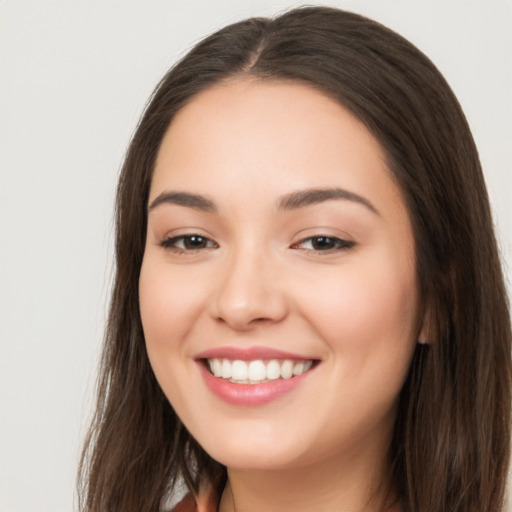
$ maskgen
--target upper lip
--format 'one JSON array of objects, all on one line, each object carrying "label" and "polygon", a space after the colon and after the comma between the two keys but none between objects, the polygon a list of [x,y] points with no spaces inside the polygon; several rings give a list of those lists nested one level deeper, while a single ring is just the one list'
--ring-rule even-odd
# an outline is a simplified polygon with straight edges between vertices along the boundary
[{"label": "upper lip", "polygon": [[194,355],[196,359],[212,359],[214,358],[236,360],[264,360],[279,359],[302,360],[315,360],[316,358],[293,353],[279,350],[268,347],[254,346],[256,347],[240,347],[227,346],[223,347],[211,348]]}]

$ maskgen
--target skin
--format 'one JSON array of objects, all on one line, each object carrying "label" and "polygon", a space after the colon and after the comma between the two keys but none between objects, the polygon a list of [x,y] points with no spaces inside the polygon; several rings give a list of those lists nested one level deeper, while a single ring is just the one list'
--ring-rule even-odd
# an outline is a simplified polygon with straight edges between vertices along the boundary
[{"label": "skin", "polygon": [[[228,467],[229,482],[221,500],[220,511],[233,510],[233,495],[237,511],[275,510],[358,511],[380,510],[389,490],[387,453],[396,412],[396,401],[407,372],[417,338],[418,292],[412,231],[405,204],[386,164],[382,148],[365,127],[337,102],[301,84],[238,79],[202,92],[176,115],[160,147],[151,187],[149,204],[170,190],[198,194],[213,202],[216,211],[204,211],[194,206],[163,202],[149,209],[146,247],[140,277],[140,307],[149,357],[158,381],[183,423],[209,454]],[[240,347],[271,347],[320,361],[303,382],[292,391],[262,406],[236,406],[223,401],[207,389],[195,358],[200,351],[221,346]],[[283,197],[300,190],[337,188],[356,194],[368,204],[341,197],[287,210],[277,206]],[[170,238],[189,235],[204,236],[199,249],[185,249],[183,238],[164,248],[161,244]],[[328,250],[318,250],[318,236],[331,236]]]}]

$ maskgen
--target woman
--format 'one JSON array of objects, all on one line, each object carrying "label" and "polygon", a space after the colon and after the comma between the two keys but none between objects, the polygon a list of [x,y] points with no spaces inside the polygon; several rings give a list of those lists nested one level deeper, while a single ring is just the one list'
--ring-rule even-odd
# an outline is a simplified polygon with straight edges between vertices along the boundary
[{"label": "woman", "polygon": [[252,19],[226,27],[198,44],[159,84],[132,139],[120,179],[117,202],[116,273],[95,418],[82,460],[82,510],[159,510],[184,480],[189,493],[175,509],[208,511],[304,510],[493,512],[502,510],[508,460],[511,375],[509,313],[484,182],[474,142],[460,107],[443,78],[428,59],[400,36],[364,17],[329,8],[312,7],[293,10],[274,19]]}]

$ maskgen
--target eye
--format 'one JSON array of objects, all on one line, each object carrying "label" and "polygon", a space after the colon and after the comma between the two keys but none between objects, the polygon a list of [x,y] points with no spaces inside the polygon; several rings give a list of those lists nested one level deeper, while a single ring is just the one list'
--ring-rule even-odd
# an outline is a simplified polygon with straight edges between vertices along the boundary
[{"label": "eye", "polygon": [[177,252],[194,251],[213,248],[217,248],[219,246],[215,242],[208,238],[198,234],[192,234],[188,235],[181,235],[164,239],[159,245],[166,249],[173,250]]},{"label": "eye", "polygon": [[355,243],[335,237],[323,235],[319,235],[317,236],[309,237],[300,241],[292,246],[293,249],[304,249],[308,251],[323,252],[330,252],[346,250],[350,249],[355,246]]}]

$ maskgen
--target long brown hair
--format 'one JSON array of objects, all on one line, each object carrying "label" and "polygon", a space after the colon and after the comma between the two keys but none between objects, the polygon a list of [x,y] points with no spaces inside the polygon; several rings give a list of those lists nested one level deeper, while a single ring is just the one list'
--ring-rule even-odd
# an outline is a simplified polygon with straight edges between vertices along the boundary
[{"label": "long brown hair", "polygon": [[162,139],[175,114],[200,91],[229,78],[246,75],[262,80],[284,80],[308,84],[340,102],[363,122],[384,148],[391,170],[405,198],[413,226],[417,259],[417,270],[429,345],[418,345],[400,397],[394,436],[390,449],[395,488],[406,512],[497,512],[502,510],[509,454],[511,387],[511,327],[506,295],[495,239],[487,194],[475,145],[461,107],[440,73],[422,53],[402,37],[379,24],[361,16],[331,8],[309,7],[292,10],[274,19],[255,18],[231,25],[204,39],[167,73],[155,90],[130,144],[119,180],[116,215],[116,271],[100,374],[96,412],[84,449],[80,470],[80,507],[83,512],[126,512],[157,511],[182,478],[193,492],[205,481],[221,486],[226,477],[225,468],[208,456],[182,425],[154,378],[146,353],[138,302],[138,281],[145,244],[148,194],[155,160]]}]

